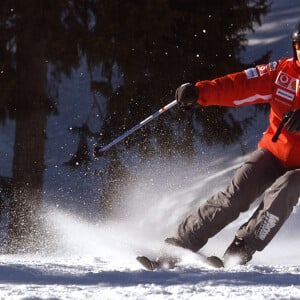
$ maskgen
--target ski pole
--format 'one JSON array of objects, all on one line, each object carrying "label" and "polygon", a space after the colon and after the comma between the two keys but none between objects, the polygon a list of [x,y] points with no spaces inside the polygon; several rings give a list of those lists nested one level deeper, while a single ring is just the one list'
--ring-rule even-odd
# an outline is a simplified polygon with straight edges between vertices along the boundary
[{"label": "ski pole", "polygon": [[152,120],[168,110],[177,104],[177,100],[174,100],[168,104],[160,109],[156,112],[145,119],[130,129],[114,140],[105,146],[101,147],[97,145],[94,149],[94,155],[97,157],[101,156],[103,153],[114,145],[121,141],[131,134],[145,125]]}]

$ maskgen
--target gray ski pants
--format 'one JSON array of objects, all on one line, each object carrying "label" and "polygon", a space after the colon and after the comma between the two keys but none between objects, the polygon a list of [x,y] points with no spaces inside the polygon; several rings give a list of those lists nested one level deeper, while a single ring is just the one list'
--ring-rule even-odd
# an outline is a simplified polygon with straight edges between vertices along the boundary
[{"label": "gray ski pants", "polygon": [[263,200],[251,218],[237,230],[236,236],[245,240],[248,245],[254,250],[261,251],[271,240],[288,218],[297,202],[300,195],[300,169],[286,170],[275,156],[266,150],[262,149],[257,149],[250,157],[236,172],[231,182],[225,190],[214,195],[189,216],[179,225],[176,238],[182,246],[196,252],[205,245],[209,238],[213,236],[226,226],[237,218],[241,212],[247,211],[252,203],[260,196],[264,193]]}]

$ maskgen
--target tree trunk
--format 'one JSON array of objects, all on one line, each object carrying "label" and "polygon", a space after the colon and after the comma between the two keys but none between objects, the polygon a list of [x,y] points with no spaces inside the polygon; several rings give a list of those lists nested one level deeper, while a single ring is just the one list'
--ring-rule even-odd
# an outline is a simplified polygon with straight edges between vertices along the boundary
[{"label": "tree trunk", "polygon": [[45,44],[44,40],[37,40],[29,30],[24,30],[17,40],[17,64],[18,82],[15,98],[15,112],[16,124],[13,169],[13,187],[12,198],[10,204],[10,215],[8,233],[8,253],[17,253],[32,252],[39,249],[39,243],[41,242],[40,221],[40,212],[43,192],[44,160],[44,156],[48,108],[47,105],[47,64],[44,56],[45,50]]}]

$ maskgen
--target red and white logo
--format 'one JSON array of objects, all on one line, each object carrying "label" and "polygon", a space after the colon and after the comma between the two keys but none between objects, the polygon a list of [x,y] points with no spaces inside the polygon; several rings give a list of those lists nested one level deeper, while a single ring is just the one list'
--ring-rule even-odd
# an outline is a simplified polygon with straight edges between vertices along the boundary
[{"label": "red and white logo", "polygon": [[265,65],[260,65],[258,66],[257,67],[258,71],[260,76],[262,76],[266,74],[267,74],[268,70],[267,71],[267,66]]},{"label": "red and white logo", "polygon": [[283,72],[280,72],[277,77],[275,83],[281,87],[282,87],[288,90],[293,93],[296,93],[296,91],[298,84],[299,80]]}]

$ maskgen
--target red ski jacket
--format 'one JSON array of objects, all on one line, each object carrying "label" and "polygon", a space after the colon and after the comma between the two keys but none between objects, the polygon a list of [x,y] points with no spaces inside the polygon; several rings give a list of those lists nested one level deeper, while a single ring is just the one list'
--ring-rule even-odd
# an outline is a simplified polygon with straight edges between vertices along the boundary
[{"label": "red ski jacket", "polygon": [[287,169],[300,168],[300,133],[289,133],[284,127],[277,141],[273,143],[272,139],[281,121],[284,114],[289,110],[300,109],[300,88],[299,84],[300,76],[300,68],[293,58],[285,58],[265,65],[260,65],[243,71],[231,74],[209,81],[200,81],[195,84],[200,90],[200,95],[197,103],[203,106],[213,105],[237,107],[253,104],[264,103],[269,103],[270,107],[269,126],[258,144],[259,147],[267,149],[277,157]]}]

